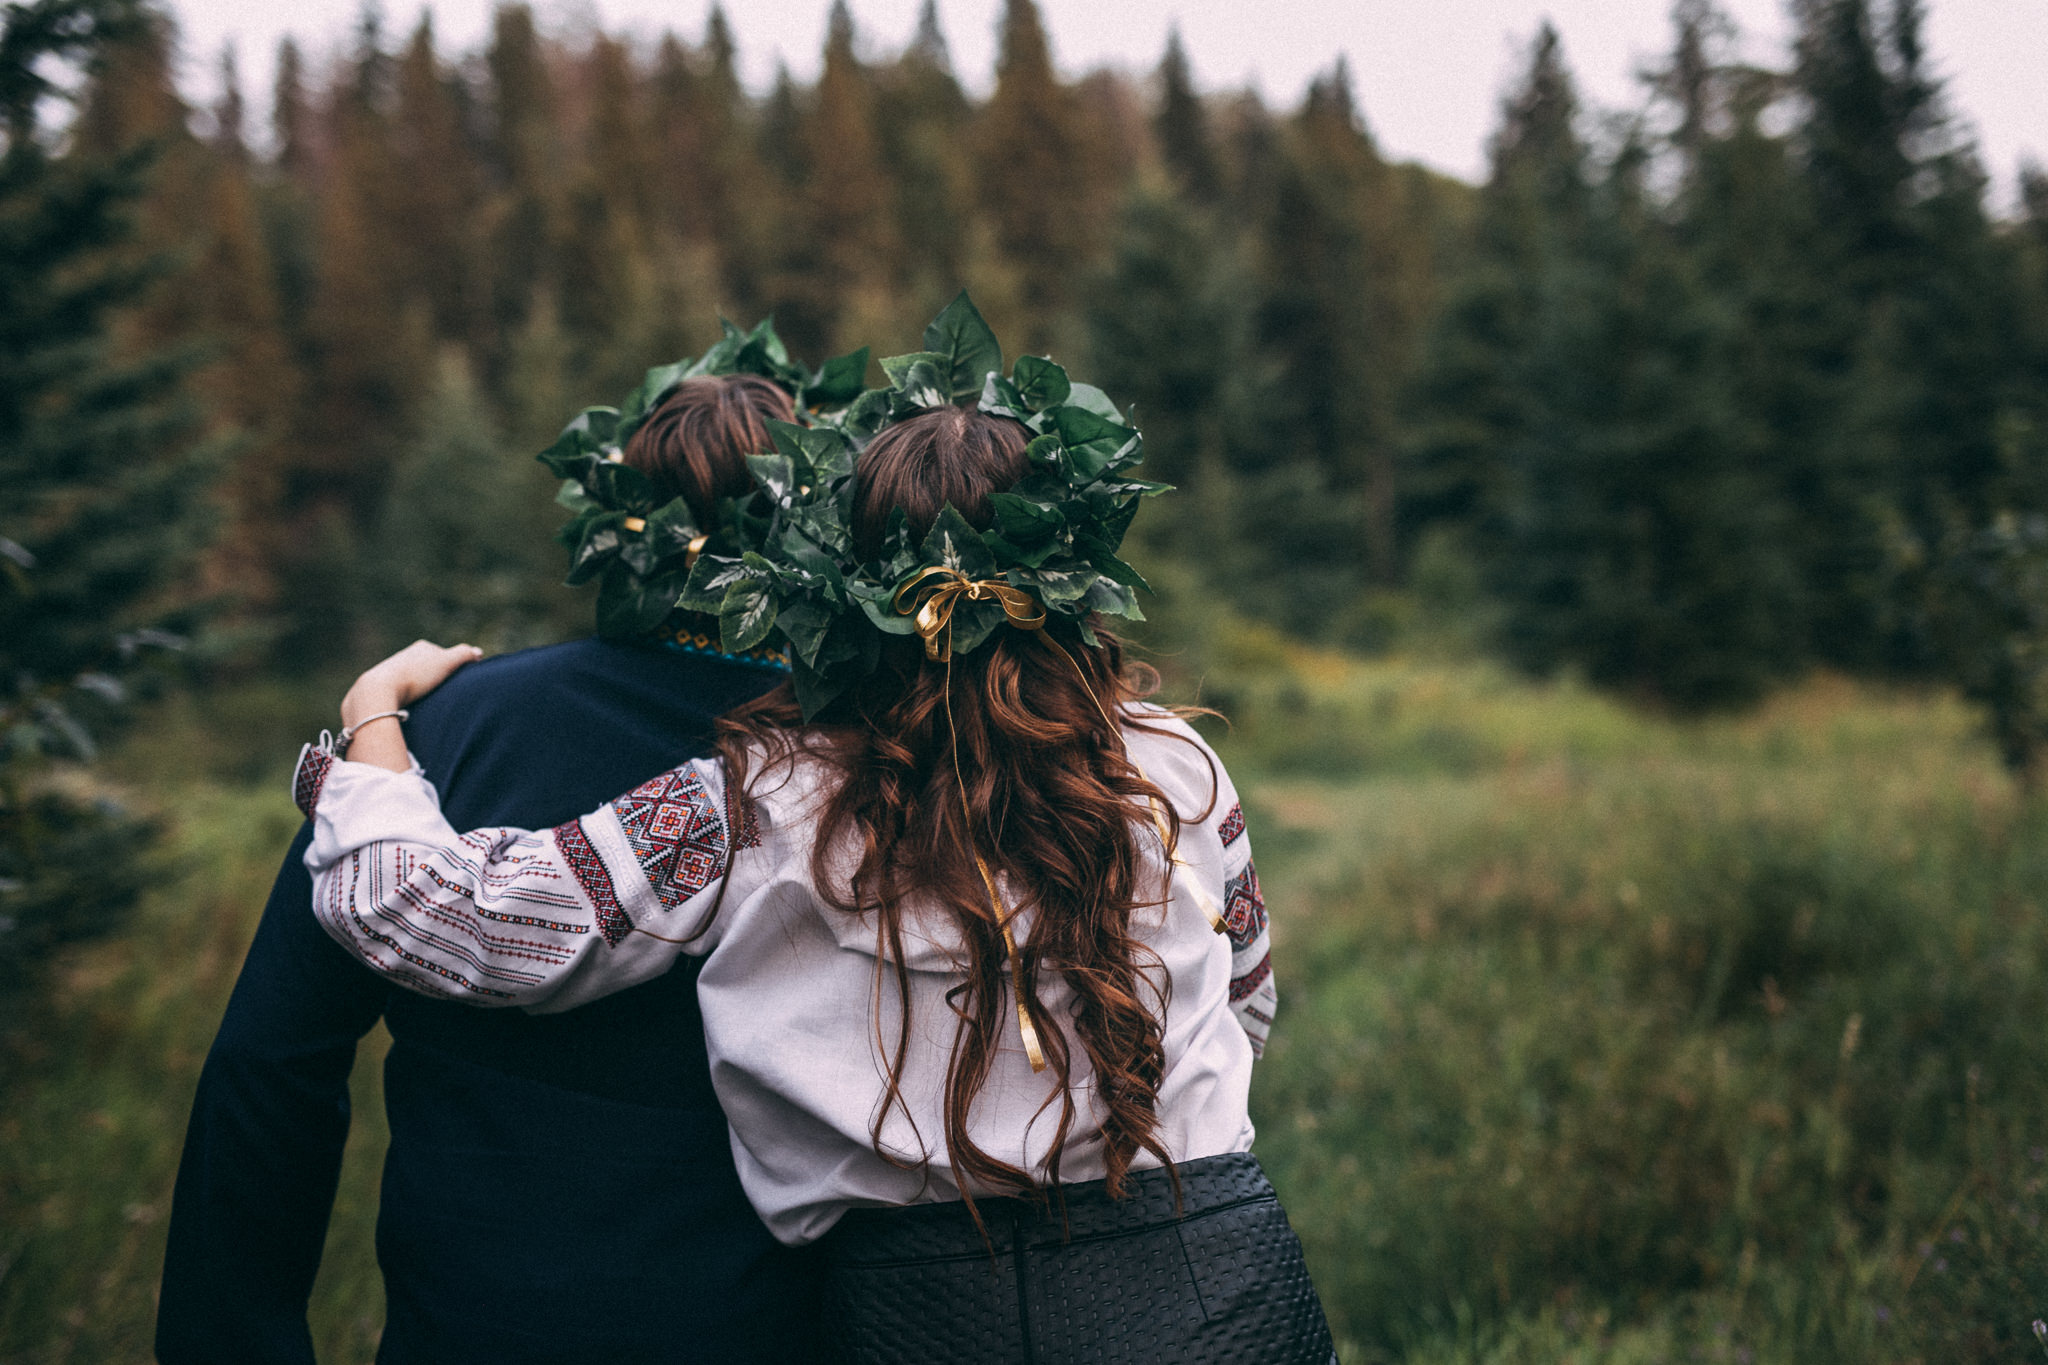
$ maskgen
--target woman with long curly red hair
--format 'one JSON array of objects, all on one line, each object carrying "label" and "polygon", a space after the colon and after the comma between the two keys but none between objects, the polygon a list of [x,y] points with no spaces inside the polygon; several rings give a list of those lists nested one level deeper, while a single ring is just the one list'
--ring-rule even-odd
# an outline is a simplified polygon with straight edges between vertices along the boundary
[{"label": "woman with long curly red hair", "polygon": [[[295,784],[314,821],[315,909],[325,927],[378,972],[427,993],[483,1004],[565,1009],[663,973],[681,953],[708,955],[698,984],[712,1069],[748,1198],[783,1242],[824,1244],[828,1328],[843,1359],[866,1361],[1331,1361],[1331,1341],[1297,1241],[1250,1151],[1247,1087],[1274,1005],[1264,912],[1239,805],[1221,764],[1184,718],[1143,701],[1153,679],[1089,623],[1031,613],[1027,596],[994,638],[955,659],[916,635],[882,635],[874,668],[807,720],[787,685],[726,715],[714,758],[667,771],[582,819],[546,832],[450,829],[390,717],[474,654],[419,644],[364,673],[342,705],[352,750],[308,749]],[[860,454],[852,536],[865,557],[905,522],[920,540],[949,505],[977,528],[992,524],[992,499],[1027,476],[1029,431],[1007,415],[947,406],[891,424]]]}]

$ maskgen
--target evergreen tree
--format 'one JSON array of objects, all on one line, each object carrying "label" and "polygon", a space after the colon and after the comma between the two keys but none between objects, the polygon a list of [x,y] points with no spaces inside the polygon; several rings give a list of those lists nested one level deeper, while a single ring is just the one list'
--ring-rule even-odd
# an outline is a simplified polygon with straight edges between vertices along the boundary
[{"label": "evergreen tree", "polygon": [[599,34],[584,63],[584,151],[569,179],[557,252],[557,307],[561,322],[574,347],[573,375],[578,391],[597,392],[624,389],[647,367],[645,340],[650,327],[650,256],[655,244],[655,171],[637,77],[625,45]]},{"label": "evergreen tree", "polygon": [[1321,482],[1356,502],[1360,513],[1353,532],[1357,568],[1379,583],[1390,584],[1397,574],[1398,401],[1415,365],[1427,296],[1413,249],[1417,235],[1392,174],[1360,121],[1343,61],[1315,83],[1288,132],[1266,220],[1261,338],[1286,368],[1287,443],[1320,462]]},{"label": "evergreen tree", "polygon": [[843,0],[836,0],[830,12],[821,74],[800,127],[806,171],[800,199],[805,215],[791,247],[786,302],[778,307],[778,325],[792,346],[811,355],[851,348],[872,336],[896,332],[899,321],[891,307],[901,246],[892,189],[875,128],[876,95],[873,76],[856,55],[853,21]]},{"label": "evergreen tree", "polygon": [[475,230],[483,205],[483,187],[464,121],[461,85],[444,67],[438,53],[430,14],[424,13],[395,71],[396,98],[391,124],[394,177],[391,196],[392,236],[408,245],[391,263],[402,273],[401,289],[409,298],[427,301],[437,338],[474,344],[484,339],[488,316],[482,267],[483,245]]},{"label": "evergreen tree", "polygon": [[[745,94],[738,75],[736,43],[721,5],[712,5],[701,50],[704,68],[702,107],[706,113],[707,162],[713,173],[722,284],[721,304],[732,316],[758,316],[768,311],[769,279],[776,250],[776,225],[784,220],[783,201],[770,169],[772,162],[761,155],[757,112]],[[769,145],[794,147],[794,118],[789,118]],[[782,101],[784,112],[793,114],[793,102]]]},{"label": "evergreen tree", "polygon": [[1087,309],[1092,371],[1119,404],[1128,406],[1145,425],[1147,466],[1152,477],[1177,482],[1204,476],[1205,466],[1257,469],[1269,455],[1266,435],[1246,428],[1245,415],[1272,395],[1254,337],[1258,294],[1240,249],[1215,225],[1162,186],[1137,190],[1125,210],[1109,266]]},{"label": "evergreen tree", "polygon": [[696,55],[672,34],[664,34],[657,48],[651,82],[652,155],[656,164],[650,187],[660,222],[681,241],[707,243],[716,240],[718,216],[712,197],[716,192],[715,178],[708,159],[713,139],[705,85],[698,72]]},{"label": "evergreen tree", "polygon": [[538,290],[548,287],[554,273],[554,247],[559,235],[559,181],[566,162],[559,139],[554,90],[531,9],[521,3],[498,8],[486,60],[489,79],[490,154],[500,195],[491,232],[493,267],[492,322],[496,336],[509,336],[525,320]]},{"label": "evergreen tree", "polygon": [[1581,240],[1590,208],[1589,155],[1577,132],[1578,101],[1555,30],[1545,24],[1536,36],[1526,76],[1502,106],[1502,122],[1491,143],[1491,172],[1478,200],[1470,253],[1434,324],[1416,394],[1415,452],[1404,490],[1411,518],[1421,527],[1440,522],[1459,529],[1475,554],[1489,560],[1500,552],[1509,531],[1505,452],[1535,427],[1531,388],[1520,369],[1540,338],[1538,315],[1545,280],[1556,276],[1571,245]]},{"label": "evergreen tree", "polygon": [[246,167],[249,157],[245,128],[246,108],[241,86],[238,60],[234,44],[230,41],[223,46],[217,68],[222,92],[213,109],[213,147],[223,160],[238,166]]},{"label": "evergreen tree", "polygon": [[1572,663],[1601,685],[1682,710],[1750,703],[1794,663],[1796,569],[1786,550],[1788,526],[1750,421],[1731,401],[1727,320],[1641,183],[1646,151],[1624,147],[1596,197],[1576,268],[1547,279],[1537,339],[1522,378],[1532,422],[1508,451],[1507,519],[1511,529],[1493,576],[1506,605],[1505,641],[1518,660],[1540,671]]},{"label": "evergreen tree", "polygon": [[158,43],[163,30],[125,5],[88,0],[37,0],[9,7],[0,24],[0,330],[0,438],[0,633],[0,863],[0,991],[19,990],[60,942],[105,930],[141,884],[135,856],[148,831],[113,808],[46,780],[53,759],[92,757],[92,716],[122,694],[114,675],[141,644],[160,639],[207,524],[206,489],[222,449],[198,438],[199,414],[182,389],[190,355],[124,348],[115,341],[117,311],[142,302],[154,273],[124,251],[151,152],[148,143],[108,156],[56,151],[46,112],[81,63],[107,61],[117,42]]},{"label": "evergreen tree", "polygon": [[1097,241],[1099,205],[1095,203],[1085,135],[1072,92],[1058,80],[1040,13],[1034,0],[1005,0],[1000,36],[996,89],[980,115],[977,170],[979,200],[991,219],[1000,248],[1019,271],[1028,318],[1024,331],[1027,347],[1037,352],[1050,348],[1056,319],[1073,298],[1078,264],[1091,258]]},{"label": "evergreen tree", "polygon": [[940,28],[935,0],[925,0],[913,41],[897,61],[877,71],[874,124],[885,175],[895,189],[897,235],[906,291],[904,311],[915,318],[933,316],[969,277],[967,258],[974,232],[974,180],[968,139],[974,112],[953,71],[947,42]]},{"label": "evergreen tree", "polygon": [[[1355,597],[1355,501],[1333,496],[1314,460],[1285,460],[1276,446],[1288,438],[1272,429],[1275,412],[1286,412],[1284,371],[1257,344],[1259,290],[1244,241],[1162,183],[1142,186],[1127,203],[1108,267],[1089,292],[1090,368],[1115,401],[1135,415],[1146,431],[1147,473],[1184,489],[1137,525],[1154,556],[1187,562],[1208,590],[1237,594],[1245,607],[1280,625],[1308,633],[1330,629],[1330,607]],[[1290,590],[1274,595],[1270,585],[1283,580]]]},{"label": "evergreen tree", "polygon": [[421,403],[420,419],[389,482],[375,537],[381,632],[388,648],[418,638],[470,641],[494,652],[544,643],[586,625],[587,604],[560,588],[560,553],[550,534],[558,519],[550,497],[553,480],[528,453],[505,444],[461,351],[445,347],[438,360],[435,384]]},{"label": "evergreen tree", "polygon": [[1170,30],[1167,49],[1159,68],[1160,102],[1154,125],[1162,159],[1184,194],[1193,202],[1206,205],[1216,202],[1221,196],[1221,176],[1202,99],[1193,86],[1190,70],[1177,25]]},{"label": "evergreen tree", "polygon": [[1801,588],[1791,514],[1750,367],[1769,371],[1780,358],[1752,355],[1750,321],[1738,307],[1757,259],[1770,260],[1770,235],[1744,245],[1756,189],[1772,183],[1753,117],[1729,119],[1711,46],[1713,11],[1689,2],[1680,8],[1673,64],[1653,79],[1674,113],[1670,142],[1684,171],[1677,200],[1665,203],[1645,187],[1654,149],[1634,135],[1599,172],[1576,131],[1577,101],[1553,31],[1539,34],[1526,78],[1507,103],[1481,205],[1472,267],[1438,328],[1425,394],[1431,405],[1426,494],[1464,519],[1503,611],[1503,643],[1523,665],[1539,671],[1573,665],[1596,682],[1660,704],[1688,710],[1749,702],[1802,659]]},{"label": "evergreen tree", "polygon": [[207,585],[220,598],[236,603],[243,627],[274,619],[278,608],[275,566],[289,556],[285,494],[295,453],[291,439],[304,386],[280,317],[274,272],[252,178],[255,169],[242,138],[240,101],[230,50],[224,57],[224,97],[216,116],[213,146],[202,170],[204,201],[190,273],[200,290],[196,330],[212,350],[212,359],[194,379],[217,428],[237,433],[241,447],[222,490],[225,524],[206,562]]},{"label": "evergreen tree", "polygon": [[1955,523],[1982,524],[2000,463],[1996,437],[2017,322],[2011,258],[1998,247],[1983,201],[1984,180],[1971,149],[1957,138],[1926,62],[1918,0],[1896,0],[1881,17],[1867,0],[1801,0],[1793,80],[1805,114],[1796,133],[1799,179],[1811,229],[1804,266],[1822,291],[1807,347],[1790,362],[1819,378],[1813,443],[1802,454],[1798,493],[1818,656],[1858,670],[1925,671],[1943,666],[1916,603],[1918,577]]},{"label": "evergreen tree", "polygon": [[303,77],[303,63],[297,44],[288,37],[280,42],[276,61],[271,120],[274,153],[271,165],[275,174],[257,188],[265,242],[273,267],[282,324],[300,360],[306,358],[305,325],[310,306],[315,272],[311,203],[308,197],[312,171],[311,137],[312,118]]},{"label": "evergreen tree", "polygon": [[288,176],[298,178],[310,173],[310,137],[312,118],[306,90],[302,55],[295,40],[286,36],[279,45],[274,77],[272,132],[276,147],[275,165]]}]

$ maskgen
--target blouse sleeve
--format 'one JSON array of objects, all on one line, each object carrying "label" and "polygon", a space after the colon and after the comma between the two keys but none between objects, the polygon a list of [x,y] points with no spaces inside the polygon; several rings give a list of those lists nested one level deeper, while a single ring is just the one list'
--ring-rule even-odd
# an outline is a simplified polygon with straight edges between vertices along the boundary
[{"label": "blouse sleeve", "polygon": [[457,833],[441,814],[437,792],[416,764],[405,773],[337,759],[322,739],[303,750],[294,778],[294,796],[315,827],[305,860],[313,879],[314,912],[325,931],[378,974],[421,994],[484,1007],[522,1006],[544,1013],[565,1010],[663,975],[681,953],[708,954],[718,935],[715,916],[736,847],[749,843],[746,822],[727,806],[722,767],[700,759],[671,770],[577,819],[543,832],[501,826]]},{"label": "blouse sleeve", "polygon": [[1134,714],[1146,736],[1143,770],[1175,805],[1183,823],[1175,870],[1176,882],[1187,890],[1215,933],[1226,937],[1230,947],[1229,1008],[1248,1039],[1254,1056],[1262,1056],[1272,1026],[1278,998],[1272,967],[1268,914],[1252,856],[1243,806],[1225,767],[1209,745],[1185,722],[1162,708],[1141,706]]},{"label": "blouse sleeve", "polygon": [[1252,856],[1242,804],[1218,765],[1220,789],[1211,819],[1223,846],[1224,870],[1221,911],[1222,931],[1228,936],[1232,950],[1230,1007],[1249,1039],[1255,1056],[1262,1056],[1274,1018],[1278,996],[1272,970],[1269,919]]}]

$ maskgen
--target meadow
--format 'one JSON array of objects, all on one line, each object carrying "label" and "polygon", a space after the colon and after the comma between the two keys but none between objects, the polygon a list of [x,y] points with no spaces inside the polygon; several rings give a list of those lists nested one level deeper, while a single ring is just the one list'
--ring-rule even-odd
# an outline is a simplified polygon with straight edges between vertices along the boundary
[{"label": "meadow", "polygon": [[[1315,649],[1224,615],[1158,658],[1172,697],[1220,707],[1235,723],[1217,742],[1247,798],[1256,855],[1277,925],[1282,1014],[1254,1090],[1260,1150],[1301,1232],[1347,1361],[1453,1365],[2025,1360],[2038,1350],[2030,1323],[2048,1314],[2048,1257],[2037,1232],[2048,1203],[2048,1074],[2037,1058],[2048,1001],[2048,811],[2003,775],[1971,712],[1947,695],[1876,691],[1820,676],[1739,719],[1681,722],[1629,709],[1566,682],[1534,684],[1479,661],[1422,650],[1372,659]],[[285,757],[326,708],[325,692],[259,688],[171,703],[116,756],[108,771],[165,822],[156,886],[122,933],[71,953],[33,1015],[9,1030],[0,1085],[0,1361],[18,1365],[146,1361],[169,1195],[192,1086],[294,815],[282,787]],[[381,1308],[371,1243],[381,1132],[373,1035],[357,1065],[358,1122],[312,1313],[323,1362],[369,1361]]]}]

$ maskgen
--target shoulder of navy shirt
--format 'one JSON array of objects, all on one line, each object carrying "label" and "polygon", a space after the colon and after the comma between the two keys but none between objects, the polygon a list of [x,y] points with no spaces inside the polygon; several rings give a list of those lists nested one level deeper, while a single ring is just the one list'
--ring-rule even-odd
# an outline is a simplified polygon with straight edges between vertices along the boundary
[{"label": "shoulder of navy shirt", "polygon": [[[310,915],[303,832],[282,870],[200,1084],[176,1191],[157,1341],[164,1365],[216,1360],[310,1362],[303,1317],[346,1129],[347,1052],[381,1012],[392,1038],[383,1090],[391,1137],[382,1183],[377,1244],[388,1297],[379,1363],[733,1361],[802,1358],[814,1300],[810,1257],[776,1245],[745,1202],[709,1079],[691,957],[663,978],[576,1011],[547,1016],[471,1008],[385,988],[323,936]],[[707,749],[716,717],[774,685],[783,675],[741,662],[663,648],[586,640],[481,660],[415,706],[406,735],[456,827],[552,827]],[[194,1342],[232,1342],[218,1353]]]}]

